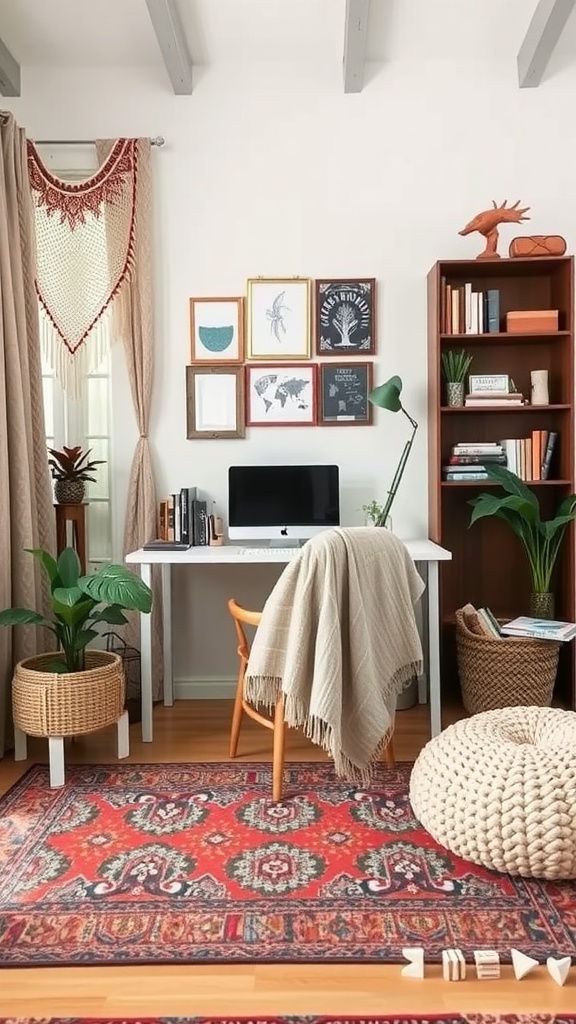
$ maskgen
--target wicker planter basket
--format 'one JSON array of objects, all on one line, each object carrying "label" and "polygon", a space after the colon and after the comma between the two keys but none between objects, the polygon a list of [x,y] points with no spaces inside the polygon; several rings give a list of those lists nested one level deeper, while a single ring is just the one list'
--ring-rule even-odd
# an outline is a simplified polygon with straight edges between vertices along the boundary
[{"label": "wicker planter basket", "polygon": [[12,682],[12,706],[14,722],[27,735],[44,737],[78,735],[98,730],[117,722],[124,710],[125,682],[122,660],[117,654],[101,651],[86,651],[86,669],[81,672],[60,674],[48,671],[45,667],[54,660],[54,652],[29,658],[16,665]]},{"label": "wicker planter basket", "polygon": [[458,669],[464,708],[470,714],[511,706],[549,706],[551,702],[558,664],[560,643],[520,638],[493,638],[483,633],[474,632],[461,609],[456,614],[456,637]]}]

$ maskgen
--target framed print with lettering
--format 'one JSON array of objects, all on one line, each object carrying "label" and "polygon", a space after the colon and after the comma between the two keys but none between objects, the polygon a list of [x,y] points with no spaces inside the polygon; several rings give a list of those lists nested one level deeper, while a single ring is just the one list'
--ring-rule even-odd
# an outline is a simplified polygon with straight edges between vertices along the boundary
[{"label": "framed print with lettering", "polygon": [[247,340],[247,358],[255,360],[269,359],[288,360],[309,358],[311,353],[311,280],[302,278],[283,278],[273,279],[255,278],[247,281],[247,314],[246,318]]},{"label": "framed print with lettering", "polygon": [[203,438],[207,439],[224,438],[243,438],[245,434],[245,417],[243,367],[219,366],[204,367],[196,366],[186,366],[186,394],[187,438]]},{"label": "framed print with lettering", "polygon": [[372,386],[372,362],[345,362],[340,364],[333,363],[319,364],[318,405],[318,425],[369,425],[372,421],[372,406],[367,399]]},{"label": "framed print with lettering", "polygon": [[245,368],[246,376],[246,391],[247,419],[248,425],[267,426],[311,426],[316,424],[316,364],[311,363],[304,365],[296,363],[283,365],[265,365],[247,364]]},{"label": "framed print with lettering", "polygon": [[315,326],[316,330],[316,353],[321,356],[343,356],[374,355],[376,350],[375,296],[376,290],[376,282],[374,278],[358,279],[316,280]]},{"label": "framed print with lettering", "polygon": [[190,298],[190,363],[242,363],[244,356],[244,301],[242,297],[216,297],[212,298]]}]

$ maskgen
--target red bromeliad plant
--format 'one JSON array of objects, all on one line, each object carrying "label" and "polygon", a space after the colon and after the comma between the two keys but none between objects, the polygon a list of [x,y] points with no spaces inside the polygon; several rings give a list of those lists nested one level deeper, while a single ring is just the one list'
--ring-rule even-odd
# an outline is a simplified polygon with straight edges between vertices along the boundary
[{"label": "red bromeliad plant", "polygon": [[49,448],[48,451],[51,457],[48,461],[53,478],[57,481],[88,481],[95,482],[94,469],[98,464],[103,464],[103,460],[96,460],[88,461],[91,449],[84,452],[81,446],[68,447],[63,446],[62,450]]}]

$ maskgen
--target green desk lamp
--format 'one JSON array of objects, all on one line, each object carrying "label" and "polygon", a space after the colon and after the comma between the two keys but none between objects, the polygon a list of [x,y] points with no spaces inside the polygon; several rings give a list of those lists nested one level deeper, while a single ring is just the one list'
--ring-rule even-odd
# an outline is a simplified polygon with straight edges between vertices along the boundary
[{"label": "green desk lamp", "polygon": [[383,510],[375,524],[377,526],[384,526],[386,522],[400,483],[414,440],[418,424],[407,412],[400,401],[400,395],[403,384],[401,378],[395,375],[381,385],[373,389],[368,396],[368,400],[374,405],[392,412],[402,411],[412,426],[412,433],[405,445],[393,478]]}]

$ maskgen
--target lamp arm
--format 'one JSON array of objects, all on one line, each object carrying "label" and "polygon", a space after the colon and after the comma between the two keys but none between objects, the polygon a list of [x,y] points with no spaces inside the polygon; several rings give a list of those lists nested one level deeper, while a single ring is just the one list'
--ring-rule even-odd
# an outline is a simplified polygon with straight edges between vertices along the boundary
[{"label": "lamp arm", "polygon": [[402,412],[406,415],[412,426],[412,433],[405,445],[388,492],[388,495],[382,511],[375,525],[380,527],[385,525],[387,519],[401,481],[404,471],[414,440],[416,432],[418,428],[418,423],[402,408]]}]

